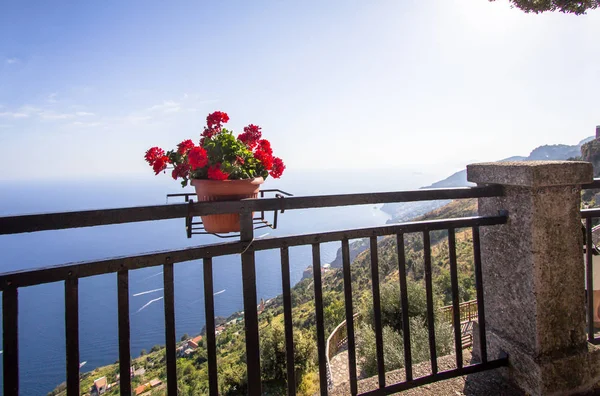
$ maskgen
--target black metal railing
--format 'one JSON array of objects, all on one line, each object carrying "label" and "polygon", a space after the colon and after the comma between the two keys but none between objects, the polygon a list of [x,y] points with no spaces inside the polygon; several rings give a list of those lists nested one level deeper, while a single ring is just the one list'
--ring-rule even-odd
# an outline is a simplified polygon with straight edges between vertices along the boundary
[{"label": "black metal railing", "polygon": [[[288,395],[295,395],[291,290],[289,264],[289,247],[311,244],[312,251],[320,391],[323,396],[328,392],[327,385],[322,283],[320,265],[320,245],[326,242],[341,241],[350,384],[352,395],[358,394],[349,239],[370,238],[370,249],[379,389],[365,394],[387,394],[441,380],[507,365],[507,358],[489,360],[487,355],[479,231],[480,227],[502,225],[508,220],[505,215],[481,216],[392,224],[384,226],[268,238],[254,240],[252,212],[301,209],[396,202],[474,198],[499,196],[504,193],[500,186],[477,187],[381,193],[254,199],[231,202],[207,202],[72,212],[0,217],[0,235],[178,218],[186,218],[191,210],[195,216],[208,214],[239,213],[241,221],[240,240],[209,245],[149,253],[0,274],[3,310],[3,343],[4,395],[17,395],[19,390],[18,288],[60,281],[65,284],[66,355],[67,395],[79,395],[79,360],[78,283],[80,278],[112,273],[117,273],[120,389],[121,395],[131,395],[130,368],[129,271],[156,266],[163,266],[167,390],[170,395],[177,395],[177,384],[173,264],[203,259],[209,389],[212,396],[218,393],[216,344],[214,314],[212,258],[232,254],[241,255],[248,391],[250,395],[261,395],[259,336],[255,264],[255,252],[279,248],[281,256]],[[396,235],[405,358],[406,381],[389,385],[385,384],[385,374],[379,289],[377,236]],[[412,368],[404,236],[409,233],[423,233],[431,374],[414,379]],[[439,372],[437,364],[432,281],[430,231],[448,230],[456,358],[456,369]],[[472,228],[481,353],[482,362],[463,366],[460,325],[455,230],[460,228]]]},{"label": "black metal railing", "polygon": [[[588,329],[587,330],[589,343],[600,344],[600,334],[596,336],[595,326],[600,327],[600,321],[595,321],[595,317],[598,317],[598,309],[594,309],[595,298],[594,293],[594,284],[593,280],[594,272],[594,256],[598,256],[597,262],[600,263],[600,254],[594,242],[594,234],[600,230],[600,229],[594,229],[594,220],[600,218],[600,208],[594,208],[590,209],[581,209],[581,218],[585,221],[584,246],[584,252],[585,276],[586,282],[585,287],[586,291],[587,307],[586,309]],[[591,190],[600,189],[600,179],[596,179],[591,183],[581,187],[585,190]]]}]

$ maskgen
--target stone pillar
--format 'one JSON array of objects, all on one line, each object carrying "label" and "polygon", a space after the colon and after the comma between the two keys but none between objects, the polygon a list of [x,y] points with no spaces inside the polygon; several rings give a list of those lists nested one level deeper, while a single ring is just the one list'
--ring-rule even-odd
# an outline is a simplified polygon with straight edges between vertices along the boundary
[{"label": "stone pillar", "polygon": [[488,356],[492,359],[506,353],[509,357],[509,369],[502,369],[502,375],[522,390],[531,395],[553,395],[574,394],[591,388],[600,378],[599,354],[597,348],[586,342],[586,331],[583,244],[580,214],[580,185],[592,181],[592,164],[585,162],[563,161],[534,161],[530,162],[506,162],[474,164],[467,166],[467,179],[480,185],[497,184],[505,186],[505,197],[479,198],[479,215],[497,215],[500,210],[507,210],[509,218],[507,225],[481,228],[481,248]]}]

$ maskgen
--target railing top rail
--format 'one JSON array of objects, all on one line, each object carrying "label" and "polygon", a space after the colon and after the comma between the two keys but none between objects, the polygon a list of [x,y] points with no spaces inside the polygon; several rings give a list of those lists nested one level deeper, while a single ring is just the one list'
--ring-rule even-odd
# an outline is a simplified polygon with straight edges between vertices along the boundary
[{"label": "railing top rail", "polygon": [[241,241],[220,243],[194,247],[148,253],[84,262],[66,264],[36,269],[11,272],[0,274],[0,291],[12,287],[21,287],[61,281],[72,278],[80,278],[116,272],[120,270],[132,270],[162,265],[166,263],[175,263],[229,255],[238,254],[246,250],[256,251],[337,241],[345,239],[355,239],[376,236],[393,235],[402,233],[419,232],[469,227],[505,224],[507,220],[507,216],[475,216],[471,217],[413,222],[348,230],[334,231],[259,239],[248,242]]},{"label": "railing top rail", "polygon": [[582,189],[600,189],[600,178],[595,178],[592,183],[582,185]]},{"label": "railing top rail", "polygon": [[187,217],[191,212],[194,216],[215,214],[302,209],[357,205],[454,199],[475,198],[499,196],[503,195],[503,187],[498,185],[454,188],[444,189],[425,189],[409,191],[311,196],[303,196],[280,198],[268,198],[246,199],[238,201],[212,202],[204,202],[121,208],[56,213],[34,214],[0,217],[0,235],[105,225],[147,221],[162,220]]},{"label": "railing top rail", "polygon": [[592,208],[588,209],[582,209],[581,212],[581,216],[583,219],[590,218],[600,217],[600,208]]}]

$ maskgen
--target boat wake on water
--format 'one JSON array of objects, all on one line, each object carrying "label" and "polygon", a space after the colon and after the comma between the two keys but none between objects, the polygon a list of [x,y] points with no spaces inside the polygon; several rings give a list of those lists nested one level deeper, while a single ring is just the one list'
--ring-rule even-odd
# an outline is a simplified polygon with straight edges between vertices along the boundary
[{"label": "boat wake on water", "polygon": [[142,292],[134,294],[133,295],[134,297],[137,296],[143,295],[159,291],[163,290],[163,288],[157,288],[159,289],[155,289]]},{"label": "boat wake on water", "polygon": [[151,300],[140,308],[136,313],[138,313],[140,312],[148,306],[154,302],[161,300],[165,297],[162,296],[161,297],[154,299]]},{"label": "boat wake on water", "polygon": [[146,280],[157,276],[163,274],[162,270],[161,272],[154,274],[140,280],[139,282],[145,281]]}]

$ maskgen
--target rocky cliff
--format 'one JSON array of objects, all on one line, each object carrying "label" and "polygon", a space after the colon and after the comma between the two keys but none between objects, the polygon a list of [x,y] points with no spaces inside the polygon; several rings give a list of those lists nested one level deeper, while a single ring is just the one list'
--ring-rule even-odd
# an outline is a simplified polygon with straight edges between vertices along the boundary
[{"label": "rocky cliff", "polygon": [[[595,178],[600,174],[600,141],[591,136],[582,140],[576,145],[546,145],[535,148],[527,157],[519,156],[513,156],[500,161],[522,161],[545,160],[565,160],[579,157],[583,155],[585,160],[593,163],[595,171]],[[383,205],[381,209],[393,217],[387,223],[394,223],[406,221],[446,205],[450,201],[423,201],[425,202],[401,203],[391,203]],[[444,179],[423,188],[439,188],[462,187],[474,185],[467,181],[466,170],[461,170]],[[598,166],[596,165],[594,161],[598,162]]]}]

